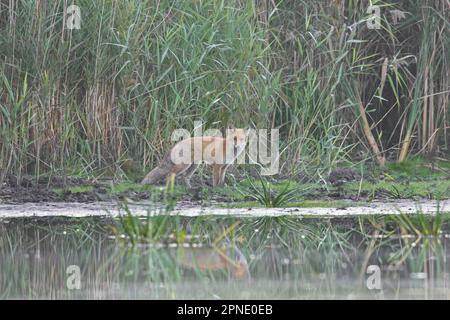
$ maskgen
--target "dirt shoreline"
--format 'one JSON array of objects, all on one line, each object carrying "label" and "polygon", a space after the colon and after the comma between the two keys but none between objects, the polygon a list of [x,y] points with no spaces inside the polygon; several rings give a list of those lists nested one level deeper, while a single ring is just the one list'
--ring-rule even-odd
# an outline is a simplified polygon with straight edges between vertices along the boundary
[{"label": "dirt shoreline", "polygon": [[[424,214],[435,215],[438,211],[438,204],[440,213],[450,213],[450,200],[445,200],[440,202],[429,200],[416,201],[406,200],[398,200],[394,202],[389,202],[375,201],[363,206],[341,208],[319,207],[267,208],[233,208],[203,207],[191,204],[181,204],[168,214],[174,215],[187,216],[191,217],[208,215],[252,217],[289,215],[294,216],[315,216],[322,217],[331,216],[385,215],[408,214],[415,214],[419,212]],[[109,202],[85,203],[70,203],[52,202],[50,203],[31,203],[11,205],[0,204],[0,219],[9,218],[38,217],[52,217],[63,216],[70,217],[117,216],[127,213],[121,209],[117,203]],[[155,204],[147,202],[129,204],[129,211],[132,215],[141,216],[167,214],[164,210],[154,210]]]}]

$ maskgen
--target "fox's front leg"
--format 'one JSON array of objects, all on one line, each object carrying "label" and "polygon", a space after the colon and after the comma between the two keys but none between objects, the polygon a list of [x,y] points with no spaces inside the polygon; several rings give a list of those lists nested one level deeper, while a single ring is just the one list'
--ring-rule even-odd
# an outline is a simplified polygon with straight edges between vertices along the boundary
[{"label": "fox's front leg", "polygon": [[224,165],[220,167],[220,171],[218,185],[224,185],[225,181],[225,177],[226,171],[228,167],[228,165]]},{"label": "fox's front leg", "polygon": [[212,179],[213,187],[218,186],[220,183],[221,169],[221,165],[214,164],[213,167],[213,172]]},{"label": "fox's front leg", "polygon": [[184,179],[185,183],[188,188],[192,188],[191,187],[190,181],[192,176],[198,168],[199,166],[199,164],[194,163],[183,173],[184,177]]}]

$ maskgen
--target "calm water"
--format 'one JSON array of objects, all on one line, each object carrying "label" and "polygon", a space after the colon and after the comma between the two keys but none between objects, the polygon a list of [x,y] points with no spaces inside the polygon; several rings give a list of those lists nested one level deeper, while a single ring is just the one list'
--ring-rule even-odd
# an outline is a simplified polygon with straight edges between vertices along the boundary
[{"label": "calm water", "polygon": [[104,218],[54,218],[0,219],[0,299],[126,299],[130,298],[145,299],[231,299],[364,299],[427,298],[450,299],[449,268],[447,261],[450,251],[447,221],[446,217],[435,218],[371,217],[328,219],[292,217],[234,219],[217,217],[187,218],[178,217],[162,218],[130,222]]}]

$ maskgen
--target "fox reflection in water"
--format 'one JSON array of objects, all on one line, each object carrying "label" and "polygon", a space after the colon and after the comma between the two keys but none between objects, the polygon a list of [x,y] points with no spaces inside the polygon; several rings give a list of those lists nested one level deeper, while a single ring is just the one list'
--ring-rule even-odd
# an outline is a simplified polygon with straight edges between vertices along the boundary
[{"label": "fox reflection in water", "polygon": [[204,271],[208,271],[229,270],[235,278],[246,278],[250,279],[250,275],[247,260],[243,253],[235,246],[222,246],[220,247],[199,247],[195,248],[191,247],[187,248],[178,248],[176,254],[177,261],[182,267]]}]

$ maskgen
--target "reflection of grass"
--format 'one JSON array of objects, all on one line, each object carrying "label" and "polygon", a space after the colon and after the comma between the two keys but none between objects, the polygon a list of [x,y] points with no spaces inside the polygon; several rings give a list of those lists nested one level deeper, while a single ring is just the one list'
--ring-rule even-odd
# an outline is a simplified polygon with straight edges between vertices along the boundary
[{"label": "reflection of grass", "polygon": [[391,219],[396,222],[403,233],[414,234],[420,237],[439,237],[442,230],[444,221],[438,204],[438,208],[436,212],[433,216],[423,214],[419,209],[417,214],[413,215],[402,214],[397,216],[392,216]]},{"label": "reflection of grass", "polygon": [[[342,200],[305,200],[303,201],[293,201],[286,204],[282,207],[289,208],[345,208],[349,207],[362,206],[366,203],[361,202]],[[240,202],[225,203],[220,206],[228,208],[265,208],[266,206],[258,202],[254,201],[238,201]]]},{"label": "reflection of grass", "polygon": [[170,213],[175,207],[177,200],[174,186],[175,178],[173,175],[170,180],[168,180],[163,194],[164,198],[163,199],[164,207],[158,206],[154,208],[148,208],[147,217],[144,218],[134,215],[128,206],[127,200],[120,202],[120,210],[126,213],[119,216],[119,222],[114,230],[116,231],[116,235],[119,233],[123,234],[127,237],[121,239],[129,241],[133,246],[140,242],[152,242],[165,236],[170,231],[166,224]]},{"label": "reflection of grass", "polygon": [[427,278],[433,278],[444,270],[445,266],[445,258],[448,254],[442,245],[446,241],[443,235],[449,232],[450,227],[449,223],[449,215],[444,215],[439,207],[434,215],[424,215],[419,208],[416,214],[402,214],[383,217],[371,217],[371,224],[376,228],[373,233],[365,233],[371,239],[372,247],[368,252],[369,256],[374,256],[380,250],[385,250],[389,253],[386,257],[385,263],[394,269],[399,269],[404,268],[410,272],[415,273],[424,273]]},{"label": "reflection of grass", "polygon": [[144,242],[155,242],[167,235],[167,229],[166,224],[168,219],[168,215],[157,215],[152,218],[150,212],[145,219],[137,216],[133,216],[128,207],[124,204],[123,209],[127,212],[119,217],[119,227],[113,229],[115,236],[119,239],[132,244],[133,245]]},{"label": "reflection of grass", "polygon": [[[391,217],[398,227],[401,235],[403,244],[402,248],[392,254],[390,258],[392,264],[399,265],[406,261],[409,265],[412,272],[425,272],[428,276],[433,273],[442,271],[443,263],[445,259],[441,239],[442,230],[447,222],[443,218],[438,205],[435,216],[424,215],[419,209],[417,215],[400,215]],[[407,237],[407,235],[415,235],[412,237]]]},{"label": "reflection of grass", "polygon": [[[365,273],[364,261],[382,266],[395,265],[411,272],[435,272],[436,277],[444,268],[443,257],[449,254],[444,250],[442,233],[449,232],[448,216],[439,214],[435,216],[418,215],[343,218],[269,217],[239,218],[212,216],[186,217],[167,215],[145,217],[139,221],[127,219],[126,214],[121,218],[126,220],[64,218],[35,220],[31,219],[0,224],[0,298],[17,296],[38,297],[53,294],[53,297],[94,297],[94,292],[110,291],[117,284],[121,284],[123,296],[127,287],[141,286],[143,294],[155,298],[189,297],[176,289],[182,287],[197,288],[196,292],[203,292],[197,297],[210,298],[214,295],[242,294],[235,289],[240,282],[230,275],[235,258],[233,251],[223,247],[224,243],[235,244],[247,259],[253,283],[259,290],[245,289],[249,297],[258,298],[264,281],[278,281],[291,289],[273,293],[266,297],[284,297],[282,292],[289,292],[289,297],[318,295],[326,293],[335,296],[343,289],[340,283],[333,280],[345,278],[355,282],[362,269]],[[83,276],[83,285],[93,290],[78,292],[65,290],[66,267],[72,264],[80,265]],[[224,261],[230,265],[231,269],[207,268],[204,262]],[[117,245],[123,242],[130,243],[129,235],[140,235],[133,239],[135,246]],[[110,240],[110,229],[119,241]],[[134,229],[124,233],[121,227]],[[126,237],[121,239],[122,231]],[[315,285],[305,286],[307,282]]]}]

